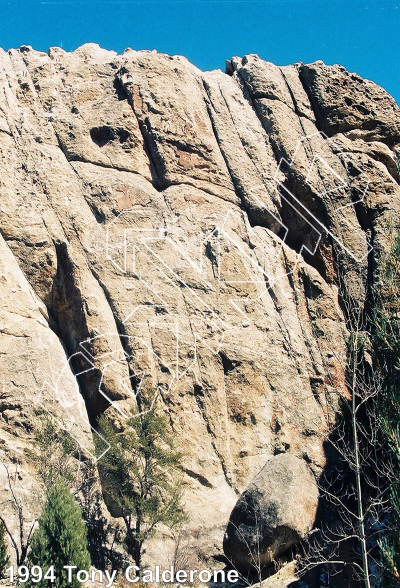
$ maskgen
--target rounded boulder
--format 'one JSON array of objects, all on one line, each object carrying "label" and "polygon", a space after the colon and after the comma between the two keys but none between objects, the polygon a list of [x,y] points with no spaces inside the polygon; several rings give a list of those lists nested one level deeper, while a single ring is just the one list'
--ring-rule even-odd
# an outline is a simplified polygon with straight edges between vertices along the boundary
[{"label": "rounded boulder", "polygon": [[224,553],[232,565],[243,572],[262,569],[273,561],[276,557],[285,552],[307,535],[314,525],[318,504],[319,493],[316,481],[305,461],[291,454],[279,454],[268,461],[241,496],[232,511],[224,538]]}]

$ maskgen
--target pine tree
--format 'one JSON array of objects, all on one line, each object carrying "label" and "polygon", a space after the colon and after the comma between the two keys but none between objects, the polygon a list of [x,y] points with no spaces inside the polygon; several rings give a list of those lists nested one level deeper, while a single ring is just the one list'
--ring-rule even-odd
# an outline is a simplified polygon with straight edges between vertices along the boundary
[{"label": "pine tree", "polygon": [[111,447],[102,459],[99,465],[106,496],[124,521],[126,532],[126,544],[128,553],[134,558],[136,565],[140,567],[144,541],[155,534],[157,524],[161,523],[172,529],[180,525],[185,519],[181,506],[182,489],[180,472],[181,454],[175,449],[167,418],[152,411],[131,418],[124,426],[123,430],[116,430],[114,423],[104,415],[99,421],[103,434]]},{"label": "pine tree", "polygon": [[9,557],[7,554],[7,544],[5,536],[6,536],[6,530],[4,525],[2,521],[0,521],[0,579],[3,579],[5,577],[4,573],[9,563]]},{"label": "pine tree", "polygon": [[38,527],[34,534],[28,559],[30,566],[39,565],[44,571],[54,564],[55,580],[54,584],[47,580],[41,582],[40,586],[62,588],[66,587],[75,588],[81,588],[81,584],[76,579],[71,583],[67,583],[67,573],[62,566],[73,565],[79,570],[88,570],[90,565],[90,559],[87,547],[86,528],[83,521],[80,508],[64,481],[60,478],[48,492],[47,499],[38,523]]},{"label": "pine tree", "polygon": [[114,549],[120,536],[120,526],[114,527],[106,517],[103,512],[101,489],[97,483],[98,479],[95,462],[82,453],[79,446],[66,430],[56,425],[54,420],[46,413],[38,413],[34,433],[34,449],[27,449],[26,454],[34,465],[46,493],[59,478],[63,479],[80,506],[87,531],[87,543],[92,565],[97,568],[104,570],[108,565],[115,569],[123,568],[123,557],[119,550]]}]

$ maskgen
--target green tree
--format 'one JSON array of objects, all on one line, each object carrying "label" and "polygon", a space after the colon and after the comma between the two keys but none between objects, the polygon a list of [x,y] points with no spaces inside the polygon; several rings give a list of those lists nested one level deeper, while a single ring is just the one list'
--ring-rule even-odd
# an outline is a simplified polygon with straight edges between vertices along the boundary
[{"label": "green tree", "polygon": [[181,506],[182,492],[181,471],[180,467],[182,456],[175,448],[167,418],[156,414],[153,410],[134,416],[127,421],[122,429],[117,429],[111,419],[103,414],[99,423],[105,437],[110,445],[110,449],[99,463],[99,468],[105,490],[105,495],[110,505],[124,521],[126,533],[125,541],[128,553],[133,557],[136,565],[140,567],[144,542],[155,534],[157,524],[161,523],[172,529],[178,527],[185,519]]},{"label": "green tree", "polygon": [[90,565],[90,559],[87,547],[86,528],[82,518],[81,510],[64,481],[60,477],[53,486],[49,489],[46,502],[38,522],[38,527],[34,533],[28,558],[29,566],[39,565],[44,571],[54,564],[55,580],[53,584],[48,579],[41,582],[42,586],[61,588],[68,586],[74,588],[80,588],[80,583],[75,579],[72,583],[68,583],[66,571],[62,566],[71,565],[77,566],[77,570],[88,570]]},{"label": "green tree", "polygon": [[26,454],[33,463],[38,476],[46,491],[52,487],[61,477],[75,497],[94,484],[96,478],[94,465],[88,457],[83,454],[79,445],[66,429],[61,427],[47,414],[39,413],[36,419],[36,425],[34,431],[34,449],[27,449]]},{"label": "green tree", "polygon": [[5,527],[2,521],[0,521],[0,579],[3,579],[5,577],[4,574],[5,571],[8,566],[10,558],[7,554],[6,531]]},{"label": "green tree", "polygon": [[48,414],[39,414],[34,432],[34,449],[26,450],[27,455],[34,465],[46,493],[61,478],[71,491],[82,510],[82,516],[86,525],[87,531],[88,550],[90,554],[92,565],[99,569],[106,569],[107,565],[113,569],[122,568],[123,564],[122,555],[114,548],[119,542],[120,528],[114,526],[108,521],[103,512],[100,486],[95,463],[89,457],[84,455],[78,444],[65,429],[59,427]]}]

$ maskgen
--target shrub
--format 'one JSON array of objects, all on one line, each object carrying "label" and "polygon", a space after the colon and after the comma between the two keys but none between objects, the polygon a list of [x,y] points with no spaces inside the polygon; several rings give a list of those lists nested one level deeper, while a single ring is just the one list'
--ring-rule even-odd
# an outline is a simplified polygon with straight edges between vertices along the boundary
[{"label": "shrub", "polygon": [[54,586],[58,588],[68,587],[73,588],[81,588],[81,584],[75,578],[72,583],[68,583],[66,570],[62,566],[71,565],[77,566],[77,570],[89,570],[90,564],[90,559],[87,547],[87,537],[86,528],[82,518],[81,510],[64,481],[60,478],[48,492],[46,502],[38,522],[38,527],[34,534],[28,558],[29,566],[38,565],[45,572],[50,566],[54,565],[55,580],[53,584],[48,580],[41,581],[41,586],[46,587]]},{"label": "shrub", "polygon": [[128,420],[121,431],[117,431],[112,420],[103,415],[99,422],[104,435],[110,445],[110,449],[101,460],[99,467],[103,480],[106,496],[111,504],[117,509],[125,524],[127,552],[134,558],[136,565],[140,567],[144,542],[155,534],[157,524],[163,524],[172,529],[181,525],[185,519],[182,509],[181,455],[175,448],[167,418],[150,410],[144,414],[138,415]]}]

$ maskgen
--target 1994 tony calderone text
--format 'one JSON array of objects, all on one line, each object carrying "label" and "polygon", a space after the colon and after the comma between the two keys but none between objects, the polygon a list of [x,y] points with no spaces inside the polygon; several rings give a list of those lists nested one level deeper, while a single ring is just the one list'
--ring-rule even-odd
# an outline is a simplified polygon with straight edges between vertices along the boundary
[{"label": "1994 tony calderone text", "polygon": [[123,572],[116,570],[79,570],[75,565],[67,565],[57,571],[54,566],[43,568],[37,565],[30,567],[23,565],[18,567],[10,566],[6,571],[6,578],[12,583],[16,582],[23,583],[27,582],[38,583],[45,580],[54,583],[58,577],[63,577],[66,581],[71,583],[76,580],[81,583],[97,583],[104,584],[105,588],[110,588],[118,577],[122,576],[130,583],[142,582],[147,583],[169,583],[192,584],[199,581],[205,584],[211,582],[234,583],[239,580],[239,573],[235,570],[184,570],[180,569],[176,570],[173,565],[166,569],[156,565],[154,568],[142,569],[134,565],[130,565]]}]

